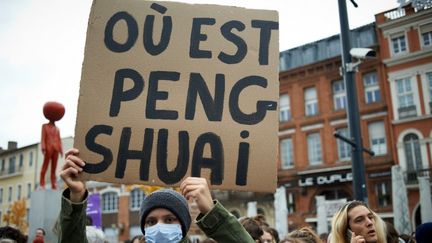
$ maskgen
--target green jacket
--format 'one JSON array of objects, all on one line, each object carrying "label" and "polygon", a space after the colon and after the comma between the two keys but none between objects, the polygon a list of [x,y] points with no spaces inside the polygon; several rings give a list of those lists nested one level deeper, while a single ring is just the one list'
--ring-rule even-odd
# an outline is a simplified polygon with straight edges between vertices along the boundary
[{"label": "green jacket", "polygon": [[[211,211],[204,215],[202,214],[198,215],[196,223],[207,236],[221,243],[250,243],[256,243],[244,228],[237,220],[237,218],[230,213],[217,201],[215,201],[215,206]],[[70,191],[67,188],[62,195],[60,218],[60,230],[58,243],[75,243],[79,242],[88,243],[86,236],[86,211],[88,194],[87,190],[83,201],[79,203],[74,203],[69,200]],[[190,242],[186,236],[180,243],[185,243]]]}]

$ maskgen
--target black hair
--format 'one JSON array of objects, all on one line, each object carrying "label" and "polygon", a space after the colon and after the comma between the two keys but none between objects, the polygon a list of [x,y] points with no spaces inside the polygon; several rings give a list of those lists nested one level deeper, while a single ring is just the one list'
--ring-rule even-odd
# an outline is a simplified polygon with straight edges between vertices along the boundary
[{"label": "black hair", "polygon": [[43,234],[44,237],[46,234],[45,230],[42,228],[37,228],[36,231],[39,230],[41,230]]},{"label": "black hair", "polygon": [[27,241],[27,237],[17,229],[14,228],[9,226],[4,226],[6,227],[0,227],[0,235],[2,239],[9,239],[14,240],[18,243],[26,243]]}]

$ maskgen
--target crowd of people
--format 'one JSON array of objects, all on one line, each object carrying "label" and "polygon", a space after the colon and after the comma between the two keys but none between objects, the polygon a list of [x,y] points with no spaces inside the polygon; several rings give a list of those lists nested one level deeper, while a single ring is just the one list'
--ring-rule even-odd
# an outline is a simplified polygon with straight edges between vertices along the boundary
[{"label": "crowd of people", "polygon": [[[418,226],[414,235],[400,235],[392,224],[387,223],[366,204],[359,201],[351,201],[342,206],[332,218],[331,231],[328,235],[319,236],[311,227],[303,227],[292,231],[280,240],[277,230],[271,227],[263,216],[237,218],[226,210],[220,202],[212,198],[206,179],[195,177],[187,177],[180,185],[180,192],[169,189],[158,190],[146,196],[141,204],[140,213],[140,223],[142,235],[134,237],[127,243],[135,243],[144,242],[148,243],[189,242],[188,231],[193,221],[197,224],[207,237],[203,242],[268,243],[406,243],[421,243],[432,242],[432,221]],[[65,243],[87,242],[94,243],[106,243],[102,230],[92,227],[86,216],[86,212],[88,193],[84,182],[79,180],[78,176],[83,170],[84,162],[79,156],[79,150],[71,149],[65,154],[66,160],[60,175],[68,188],[63,191],[59,221],[60,228],[58,242]],[[18,230],[11,227],[0,227],[0,242],[11,242],[22,243],[27,242],[27,237]],[[189,211],[188,200],[194,200],[200,212],[197,218],[193,220]],[[34,243],[44,242],[45,231],[39,227],[36,232]]]}]

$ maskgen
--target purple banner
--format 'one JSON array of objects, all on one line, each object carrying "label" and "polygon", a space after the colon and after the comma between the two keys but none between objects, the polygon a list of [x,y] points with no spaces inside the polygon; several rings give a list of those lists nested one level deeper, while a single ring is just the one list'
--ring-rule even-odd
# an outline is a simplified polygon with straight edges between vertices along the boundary
[{"label": "purple banner", "polygon": [[102,228],[102,222],[101,205],[101,201],[100,194],[98,193],[94,193],[89,195],[87,205],[86,214],[91,217],[92,221],[92,225],[98,228]]}]

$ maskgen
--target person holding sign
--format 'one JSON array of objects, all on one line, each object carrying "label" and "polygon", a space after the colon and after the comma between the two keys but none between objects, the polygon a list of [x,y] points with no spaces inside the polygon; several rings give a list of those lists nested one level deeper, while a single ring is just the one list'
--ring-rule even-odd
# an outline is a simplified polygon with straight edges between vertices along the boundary
[{"label": "person holding sign", "polygon": [[[140,217],[141,229],[144,235],[145,242],[188,242],[187,233],[191,223],[191,218],[188,205],[187,200],[194,199],[201,213],[197,217],[196,222],[201,229],[207,236],[212,238],[219,242],[255,242],[252,238],[232,214],[231,214],[217,201],[212,199],[211,194],[206,179],[195,177],[188,177],[181,182],[180,187],[181,194],[171,189],[165,189],[156,191],[148,195],[141,204]],[[68,187],[63,193],[61,206],[59,242],[63,243],[70,242],[87,242],[85,232],[86,207],[87,203],[88,193],[84,182],[79,180],[78,177],[83,170],[85,163],[79,156],[79,151],[76,149],[71,149],[65,153],[65,164],[61,170],[60,175]]]}]

